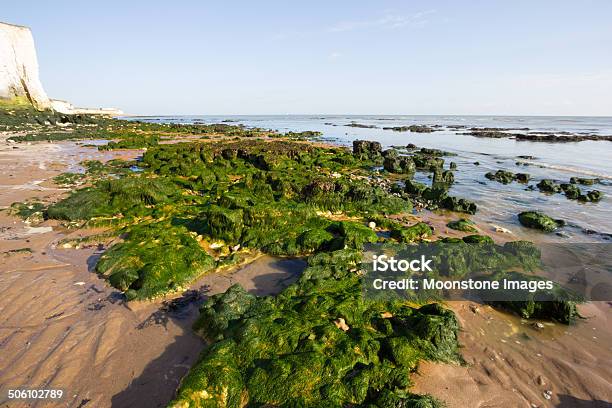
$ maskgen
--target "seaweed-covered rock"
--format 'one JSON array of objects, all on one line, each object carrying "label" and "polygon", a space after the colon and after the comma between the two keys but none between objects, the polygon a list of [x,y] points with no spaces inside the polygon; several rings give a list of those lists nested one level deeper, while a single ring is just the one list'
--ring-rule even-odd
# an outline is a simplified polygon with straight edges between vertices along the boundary
[{"label": "seaweed-covered rock", "polygon": [[507,184],[511,183],[514,179],[514,174],[511,172],[502,170],[498,170],[495,172],[489,172],[485,174],[485,177],[490,180],[494,180],[499,182],[503,184]]},{"label": "seaweed-covered rock", "polygon": [[551,179],[543,179],[536,185],[540,191],[544,192],[548,192],[552,193],[561,192],[561,187]]},{"label": "seaweed-covered rock", "polygon": [[135,214],[142,215],[148,212],[150,206],[169,202],[173,200],[180,200],[180,193],[176,185],[167,179],[140,177],[133,176],[114,180],[102,180],[94,186],[75,191],[67,198],[49,207],[47,211],[47,216],[52,219],[56,219],[73,221],[78,220],[88,220],[94,217],[106,217],[117,214]]},{"label": "seaweed-covered rock", "polygon": [[120,290],[125,292],[128,299],[138,298],[142,299],[149,298],[177,289],[215,267],[215,262],[212,257],[202,250],[198,243],[185,228],[172,226],[165,222],[137,226],[130,230],[125,241],[113,246],[102,255],[96,266],[96,271],[107,279],[111,285]]},{"label": "seaweed-covered rock", "polygon": [[420,196],[428,187],[425,184],[411,180],[406,180],[405,183],[405,189],[406,193],[416,196]]},{"label": "seaweed-covered rock", "polygon": [[555,220],[541,212],[535,211],[527,211],[519,214],[518,217],[521,224],[526,227],[530,228],[537,229],[547,232],[551,232],[565,225],[565,222],[562,220]]},{"label": "seaweed-covered rock", "polygon": [[582,194],[582,193],[579,187],[578,187],[574,184],[566,183],[562,183],[560,186],[562,191],[564,192],[566,197],[570,199],[578,199]]},{"label": "seaweed-covered rock", "polygon": [[401,226],[395,228],[391,230],[391,237],[396,239],[400,242],[406,243],[418,241],[428,237],[432,235],[433,231],[430,226],[423,222],[419,222],[409,227],[405,227]]},{"label": "seaweed-covered rock", "polygon": [[[486,302],[493,306],[513,312],[526,319],[544,319],[557,321],[563,324],[571,324],[579,315],[576,305],[584,300],[580,297],[566,290],[559,285],[555,283],[551,289],[545,289],[534,292],[530,292],[528,288],[515,289],[510,293],[507,292],[500,294],[498,299],[505,299],[503,300],[490,300]],[[500,272],[491,276],[490,279],[500,280],[504,279],[517,282],[522,282],[526,284],[533,282],[543,281],[543,278],[538,277],[517,272]]]},{"label": "seaweed-covered rock", "polygon": [[571,176],[570,181],[571,184],[575,184],[588,185],[588,186],[593,185],[600,182],[601,181],[597,178],[588,178],[572,177]]},{"label": "seaweed-covered rock", "polygon": [[[234,286],[226,294],[214,295],[203,304],[201,316],[194,327],[212,342],[203,352],[202,357],[185,378],[171,407],[194,406],[224,406],[229,407],[275,405],[321,406],[367,405],[390,400],[387,393],[405,389],[410,385],[409,373],[421,359],[457,361],[457,337],[458,323],[453,313],[436,304],[414,309],[401,303],[363,301],[359,277],[351,271],[361,259],[357,252],[342,250],[321,253],[310,258],[308,267],[298,281],[275,297],[254,297]],[[431,401],[425,397],[415,396],[402,391],[403,399],[396,400],[400,405],[409,401]],[[345,322],[340,328],[337,324],[338,320]],[[381,317],[388,313],[390,318]]]},{"label": "seaweed-covered rock", "polygon": [[475,203],[465,199],[456,197],[448,196],[440,203],[440,207],[453,211],[458,212],[462,212],[470,214],[475,214],[477,210],[477,206]]},{"label": "seaweed-covered rock", "polygon": [[[586,195],[586,200],[584,201],[596,202],[600,201],[603,197],[604,195],[601,191],[597,190],[591,190],[593,191],[589,191]],[[579,197],[580,200],[583,197]]]},{"label": "seaweed-covered rock", "polygon": [[221,239],[229,243],[233,243],[238,242],[242,234],[243,228],[243,210],[239,209],[230,209],[214,205],[210,207],[203,215],[203,221],[207,227],[206,230],[212,238]]},{"label": "seaweed-covered rock", "polygon": [[508,184],[512,182],[512,181],[516,181],[522,183],[527,183],[530,179],[530,175],[526,173],[513,173],[509,171],[499,170],[495,172],[489,172],[485,174],[485,177],[490,180],[494,180],[503,184]]},{"label": "seaweed-covered rock", "polygon": [[424,170],[433,171],[437,169],[441,169],[444,164],[444,159],[440,157],[433,156],[428,154],[423,154],[419,153],[412,156],[416,169]]},{"label": "seaweed-covered rock", "polygon": [[392,130],[398,132],[403,132],[408,131],[416,133],[430,133],[435,131],[435,129],[425,125],[412,125],[408,126],[404,126],[388,127],[383,127],[384,130]]},{"label": "seaweed-covered rock", "polygon": [[396,157],[389,156],[384,159],[383,164],[384,169],[392,173],[407,173],[411,174],[415,172],[416,167],[412,158],[406,156]]},{"label": "seaweed-covered rock", "polygon": [[477,229],[473,226],[476,224],[472,221],[467,219],[462,219],[451,221],[447,223],[447,227],[455,230],[466,232],[477,232]]},{"label": "seaweed-covered rock", "polygon": [[454,183],[454,175],[452,171],[448,170],[445,170],[437,169],[434,171],[432,184],[435,185],[439,184],[450,185]]},{"label": "seaweed-covered rock", "polygon": [[516,173],[514,176],[515,180],[519,182],[520,183],[528,183],[531,177],[528,173]]},{"label": "seaweed-covered rock", "polygon": [[462,239],[465,243],[478,244],[493,244],[494,242],[492,238],[488,236],[480,235],[474,234],[476,235],[469,235],[462,238]]},{"label": "seaweed-covered rock", "polygon": [[353,154],[357,157],[361,159],[374,159],[381,156],[382,148],[381,144],[379,142],[362,140],[354,140],[353,143]]}]

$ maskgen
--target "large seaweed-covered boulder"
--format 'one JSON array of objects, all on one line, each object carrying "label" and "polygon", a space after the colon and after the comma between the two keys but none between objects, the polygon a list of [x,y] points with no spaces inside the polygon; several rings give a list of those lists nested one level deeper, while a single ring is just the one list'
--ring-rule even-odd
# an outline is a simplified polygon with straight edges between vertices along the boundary
[{"label": "large seaweed-covered boulder", "polygon": [[427,397],[413,395],[405,391],[410,384],[410,373],[422,359],[458,361],[457,333],[458,325],[453,313],[435,305],[412,308],[400,302],[365,302],[362,297],[360,278],[352,270],[358,266],[361,256],[355,249],[320,253],[310,258],[308,267],[298,281],[275,297],[254,297],[235,286],[223,294],[213,296],[204,303],[196,328],[212,342],[204,351],[200,359],[184,380],[171,407],[208,406],[240,407],[245,406],[376,406],[392,399],[402,407],[410,401],[427,401]]},{"label": "large seaweed-covered boulder", "polygon": [[519,214],[518,217],[521,224],[526,227],[534,229],[538,229],[547,232],[551,232],[565,225],[565,222],[562,220],[555,220],[543,213],[538,211],[527,211]]},{"label": "large seaweed-covered boulder", "polygon": [[[565,289],[555,282],[551,289],[544,289],[533,292],[526,288],[509,291],[499,290],[501,293],[497,295],[492,295],[492,300],[487,300],[487,303],[493,306],[516,313],[523,318],[530,319],[544,319],[557,321],[564,324],[572,324],[580,315],[577,309],[577,304],[583,301],[582,297]],[[529,282],[539,282],[543,283],[544,278],[532,275],[527,275],[523,273],[513,271],[511,272],[499,272],[489,277],[489,279],[498,280],[506,279],[510,281]]]},{"label": "large seaweed-covered boulder", "polygon": [[124,242],[114,245],[102,255],[96,266],[96,271],[107,279],[113,287],[125,292],[128,299],[138,298],[143,299],[150,298],[170,291],[177,290],[197,277],[215,267],[215,260],[204,251],[193,237],[184,227],[176,227],[164,222],[137,226],[130,230]]}]

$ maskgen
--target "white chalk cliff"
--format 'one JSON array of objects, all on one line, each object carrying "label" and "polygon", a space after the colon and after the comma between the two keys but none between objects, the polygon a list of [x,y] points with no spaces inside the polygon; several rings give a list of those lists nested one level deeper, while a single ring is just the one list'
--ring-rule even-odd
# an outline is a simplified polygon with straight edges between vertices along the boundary
[{"label": "white chalk cliff", "polygon": [[51,108],[51,103],[44,90],[40,81],[37,57],[32,34],[29,28],[0,22],[0,98],[11,99],[18,97],[24,97],[38,109]]},{"label": "white chalk cliff", "polygon": [[52,109],[62,113],[78,113],[93,114],[116,115],[123,114],[120,110],[112,108],[103,108],[95,109],[75,107],[68,102],[49,98],[45,92],[39,78],[39,70],[36,51],[32,34],[29,28],[0,22],[0,99],[12,100],[16,98],[29,101],[36,109]]}]

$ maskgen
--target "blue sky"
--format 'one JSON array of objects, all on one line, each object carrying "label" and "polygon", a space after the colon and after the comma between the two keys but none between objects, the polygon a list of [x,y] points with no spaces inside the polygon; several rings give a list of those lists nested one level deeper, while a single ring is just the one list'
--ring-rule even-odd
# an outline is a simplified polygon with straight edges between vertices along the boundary
[{"label": "blue sky", "polygon": [[68,100],[79,106],[115,106],[133,114],[267,114],[308,113],[403,114],[612,115],[612,1],[313,1],[113,1],[23,1],[3,3],[0,20],[33,28],[43,83],[50,97]]}]

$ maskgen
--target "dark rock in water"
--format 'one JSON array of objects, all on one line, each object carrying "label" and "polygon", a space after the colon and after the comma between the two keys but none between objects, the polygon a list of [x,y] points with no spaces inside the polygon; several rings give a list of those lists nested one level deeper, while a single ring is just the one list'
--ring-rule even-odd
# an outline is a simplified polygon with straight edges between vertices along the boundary
[{"label": "dark rock in water", "polygon": [[582,194],[580,188],[578,188],[575,184],[563,183],[560,186],[562,191],[564,192],[566,197],[570,199],[578,199]]},{"label": "dark rock in water", "polygon": [[453,211],[474,214],[477,210],[476,204],[470,201],[460,198],[449,196],[447,195],[448,185],[444,184],[433,184],[431,188],[422,183],[411,180],[405,180],[405,192],[411,196],[414,200],[421,201],[426,206],[431,209],[442,208]]},{"label": "dark rock in water", "polygon": [[397,150],[395,149],[387,149],[382,152],[382,156],[385,158],[396,158],[399,156]]},{"label": "dark rock in water", "polygon": [[567,135],[562,135],[548,134],[544,135],[538,134],[516,134],[514,138],[518,141],[552,142],[555,143],[577,142],[589,140],[592,141],[612,141],[612,136],[596,135],[581,135],[577,134]]},{"label": "dark rock in water", "polygon": [[387,171],[393,173],[401,173],[402,171],[400,164],[400,161],[398,157],[385,157],[383,164],[383,168]]},{"label": "dark rock in water", "polygon": [[571,177],[570,179],[570,183],[573,184],[589,185],[589,186],[600,182],[600,179],[596,178],[587,178]]},{"label": "dark rock in water", "polygon": [[449,170],[443,171],[442,169],[438,168],[434,171],[433,179],[433,183],[434,185],[439,184],[443,184],[450,185],[455,182],[454,181],[454,176],[453,172]]},{"label": "dark rock in water", "polygon": [[428,126],[422,125],[411,125],[409,126],[386,127],[383,127],[384,130],[391,130],[399,132],[403,132],[408,131],[418,133],[430,133],[435,131],[438,129],[434,129]]},{"label": "dark rock in water", "polygon": [[380,142],[373,141],[359,140],[355,140],[353,143],[353,154],[361,159],[374,159],[380,157],[382,151],[382,147]]},{"label": "dark rock in water", "polygon": [[476,204],[472,202],[462,198],[447,196],[441,203],[440,207],[453,211],[466,213],[471,214],[475,214],[477,210]]},{"label": "dark rock in water", "polygon": [[462,133],[462,135],[466,135],[478,137],[491,138],[508,138],[513,137],[519,135],[518,133],[510,133],[502,130],[494,129],[471,129],[470,132]]},{"label": "dark rock in water", "polygon": [[473,163],[475,166],[479,166],[480,164],[478,161]]},{"label": "dark rock in water", "polygon": [[603,198],[603,194],[601,191],[597,190],[592,190],[587,193],[586,196],[582,195],[577,198],[581,201],[597,202],[599,201]]},{"label": "dark rock in water", "polygon": [[383,164],[384,169],[392,173],[406,173],[411,174],[415,172],[416,168],[415,164],[411,157],[405,156],[400,157],[385,157]]},{"label": "dark rock in water", "polygon": [[456,230],[466,232],[477,232],[476,228],[474,227],[475,223],[472,221],[467,219],[463,219],[463,218],[458,220],[447,223],[447,227]]},{"label": "dark rock in water", "polygon": [[552,180],[550,179],[543,179],[536,185],[540,191],[545,192],[549,192],[553,193],[560,192],[562,191],[560,186]]},{"label": "dark rock in water", "polygon": [[457,164],[454,162],[450,162],[449,167],[452,171],[453,170],[457,169]]},{"label": "dark rock in water", "polygon": [[491,128],[470,128],[469,131],[460,134],[478,137],[491,138],[513,138],[518,141],[549,142],[578,142],[587,140],[600,141],[612,141],[612,136],[585,134],[574,134],[568,133],[560,134],[524,133],[513,133],[510,131],[519,130],[527,130],[529,129]]},{"label": "dark rock in water", "polygon": [[432,148],[421,148],[420,151],[421,154],[438,157],[441,156],[457,156],[457,154],[450,152]]},{"label": "dark rock in water", "polygon": [[507,184],[511,183],[514,179],[514,174],[508,171],[500,170],[499,170],[494,173],[493,172],[489,172],[485,174],[485,177],[490,180],[494,180],[499,182],[503,184]]},{"label": "dark rock in water", "polygon": [[419,153],[412,156],[415,165],[417,169],[433,171],[438,168],[442,168],[444,164],[444,159],[428,155],[421,154]]},{"label": "dark rock in water", "polygon": [[529,155],[518,155],[520,156],[516,156],[519,158],[531,160],[533,160],[537,159],[536,157]]},{"label": "dark rock in water", "polygon": [[565,222],[562,220],[555,220],[541,212],[537,211],[527,211],[519,214],[518,217],[521,224],[526,227],[530,228],[537,229],[547,232],[551,232],[565,225]]},{"label": "dark rock in water", "polygon": [[407,146],[406,144],[406,148],[409,149],[415,149],[418,147],[414,144],[410,143]]},{"label": "dark rock in water", "polygon": [[377,128],[377,126],[373,125],[369,125],[357,123],[355,122],[351,122],[351,123],[344,125],[348,127],[363,128],[370,129]]},{"label": "dark rock in water", "polygon": [[518,182],[523,183],[527,183],[530,179],[530,175],[526,173],[516,173],[515,176],[515,178]]}]

